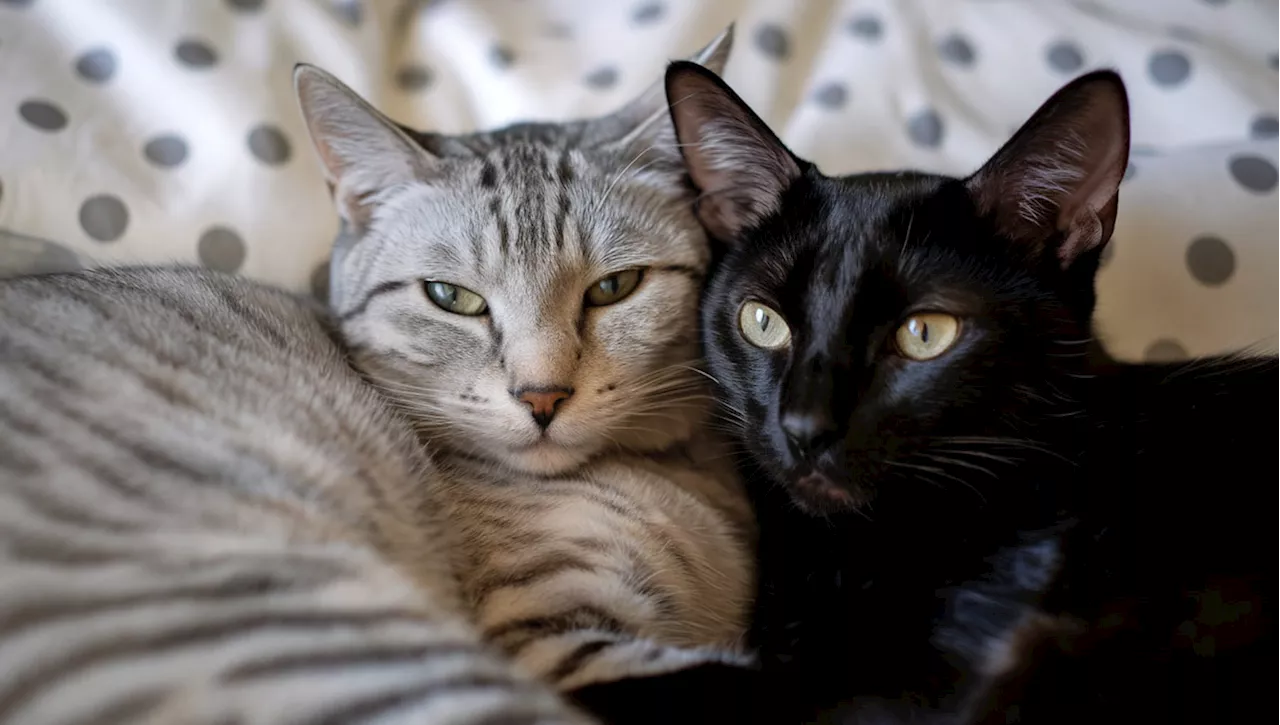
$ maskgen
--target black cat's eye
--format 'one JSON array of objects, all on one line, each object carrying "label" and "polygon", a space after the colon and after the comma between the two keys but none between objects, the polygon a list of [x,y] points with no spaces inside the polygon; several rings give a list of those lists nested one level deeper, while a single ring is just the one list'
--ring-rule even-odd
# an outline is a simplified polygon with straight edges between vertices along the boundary
[{"label": "black cat's eye", "polygon": [[757,347],[772,350],[784,348],[791,343],[791,330],[779,312],[761,303],[753,301],[746,301],[741,308],[738,321],[739,331],[748,342]]},{"label": "black cat's eye", "polygon": [[598,280],[591,285],[585,294],[585,301],[588,306],[600,307],[614,304],[624,299],[634,292],[643,278],[643,269],[630,269],[611,274]]},{"label": "black cat's eye", "polygon": [[924,361],[931,360],[941,355],[951,348],[959,337],[960,323],[958,318],[950,314],[938,312],[919,312],[910,316],[900,325],[895,334],[896,349],[902,356],[915,361]]},{"label": "black cat's eye", "polygon": [[437,281],[425,281],[423,287],[429,300],[438,307],[448,312],[465,316],[479,316],[487,312],[487,302],[478,294],[461,286]]}]

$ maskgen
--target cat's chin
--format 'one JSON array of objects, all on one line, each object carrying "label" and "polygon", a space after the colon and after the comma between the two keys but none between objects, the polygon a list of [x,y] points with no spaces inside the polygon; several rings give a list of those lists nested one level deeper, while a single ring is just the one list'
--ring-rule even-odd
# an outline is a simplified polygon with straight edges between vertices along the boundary
[{"label": "cat's chin", "polygon": [[514,470],[540,476],[551,476],[567,473],[575,470],[591,459],[596,451],[584,448],[568,447],[548,441],[544,441],[532,445],[500,451],[491,454],[497,461]]},{"label": "cat's chin", "polygon": [[822,472],[810,468],[793,472],[789,479],[788,488],[792,499],[799,508],[810,514],[831,514],[856,512],[866,507],[873,497],[870,491],[850,482],[838,482]]}]

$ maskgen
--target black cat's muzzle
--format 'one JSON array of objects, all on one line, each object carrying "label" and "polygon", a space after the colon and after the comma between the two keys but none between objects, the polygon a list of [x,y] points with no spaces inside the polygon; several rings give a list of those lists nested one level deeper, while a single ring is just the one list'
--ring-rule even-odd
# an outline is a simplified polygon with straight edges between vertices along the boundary
[{"label": "black cat's muzzle", "polygon": [[871,491],[837,472],[841,466],[823,466],[820,461],[815,464],[803,463],[793,469],[787,480],[787,488],[796,504],[808,512],[820,514],[852,512],[861,509],[871,501]]}]

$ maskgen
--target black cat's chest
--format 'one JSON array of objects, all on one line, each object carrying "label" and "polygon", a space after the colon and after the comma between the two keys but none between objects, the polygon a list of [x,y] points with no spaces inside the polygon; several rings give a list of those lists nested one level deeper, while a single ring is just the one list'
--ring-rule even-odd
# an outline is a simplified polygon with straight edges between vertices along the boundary
[{"label": "black cat's chest", "polygon": [[884,520],[846,519],[833,526],[815,527],[814,522],[798,514],[785,523],[773,518],[762,526],[762,588],[756,635],[767,665],[798,670],[808,686],[840,693],[854,680],[873,690],[906,680],[915,680],[930,648],[941,647],[966,660],[983,659],[987,641],[1015,629],[1028,606],[1049,586],[1059,564],[1054,535],[1043,535],[1030,543],[1017,527],[974,526],[934,511],[931,516],[904,510],[905,521],[896,516]]}]

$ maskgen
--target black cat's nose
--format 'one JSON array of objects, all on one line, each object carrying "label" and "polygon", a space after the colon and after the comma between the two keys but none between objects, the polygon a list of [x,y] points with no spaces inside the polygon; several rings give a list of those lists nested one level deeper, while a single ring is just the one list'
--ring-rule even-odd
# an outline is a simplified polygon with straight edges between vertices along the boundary
[{"label": "black cat's nose", "polygon": [[802,412],[790,411],[782,414],[780,424],[788,439],[802,452],[812,452],[831,439],[835,431],[835,426],[829,415],[824,412],[816,411],[808,411]]}]

